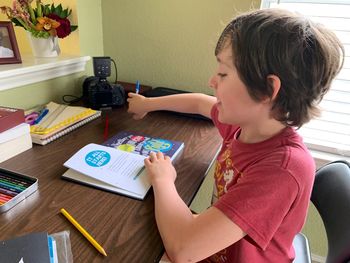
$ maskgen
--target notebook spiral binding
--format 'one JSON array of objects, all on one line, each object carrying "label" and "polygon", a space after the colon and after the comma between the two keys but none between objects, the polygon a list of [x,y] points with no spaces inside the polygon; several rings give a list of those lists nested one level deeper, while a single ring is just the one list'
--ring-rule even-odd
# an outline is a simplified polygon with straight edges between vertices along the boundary
[{"label": "notebook spiral binding", "polygon": [[58,132],[47,138],[42,140],[33,138],[33,142],[41,145],[45,145],[65,135],[83,125],[99,117],[100,117],[101,113],[100,111],[97,111],[95,114],[72,125],[63,130]]}]

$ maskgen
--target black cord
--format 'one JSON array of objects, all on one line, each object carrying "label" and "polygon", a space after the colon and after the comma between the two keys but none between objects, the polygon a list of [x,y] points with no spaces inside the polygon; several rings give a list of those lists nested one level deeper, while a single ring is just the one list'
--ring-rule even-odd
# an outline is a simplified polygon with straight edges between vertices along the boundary
[{"label": "black cord", "polygon": [[116,63],[111,57],[111,61],[113,62],[116,74],[115,81],[115,83],[117,83],[118,75]]},{"label": "black cord", "polygon": [[[62,98],[63,101],[68,104],[74,103],[80,101],[83,97],[84,96],[79,97],[74,95],[63,95]],[[65,98],[69,97],[73,99],[71,99],[69,100]]]}]

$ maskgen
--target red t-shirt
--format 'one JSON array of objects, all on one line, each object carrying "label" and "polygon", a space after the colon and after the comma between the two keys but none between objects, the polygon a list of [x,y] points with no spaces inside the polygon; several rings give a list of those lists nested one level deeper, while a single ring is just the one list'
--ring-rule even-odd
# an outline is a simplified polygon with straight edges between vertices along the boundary
[{"label": "red t-shirt", "polygon": [[[251,144],[246,144],[237,140],[240,131],[239,127],[223,124],[218,121],[218,111],[215,105],[212,110],[212,118],[223,138],[223,145],[216,162],[214,198],[213,196],[214,206],[220,210],[236,224],[247,234],[243,239],[205,260],[204,262],[247,262],[251,263],[272,262],[292,262],[295,256],[292,244],[293,238],[302,228],[305,221],[315,174],[315,165],[314,161],[300,137],[293,128],[287,127],[279,134],[265,141]],[[219,236],[226,233],[218,233]]]}]

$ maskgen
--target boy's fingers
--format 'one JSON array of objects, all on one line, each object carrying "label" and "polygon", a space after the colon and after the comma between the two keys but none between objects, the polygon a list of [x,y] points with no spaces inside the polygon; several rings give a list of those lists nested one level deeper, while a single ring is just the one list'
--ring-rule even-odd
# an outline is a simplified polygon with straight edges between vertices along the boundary
[{"label": "boy's fingers", "polygon": [[151,162],[157,159],[157,156],[155,152],[151,152],[149,156],[149,158]]},{"label": "boy's fingers", "polygon": [[142,95],[131,92],[129,92],[128,95],[129,98],[142,97]]},{"label": "boy's fingers", "polygon": [[156,158],[163,159],[164,159],[164,156],[162,152],[157,152],[156,156],[158,157]]},{"label": "boy's fingers", "polygon": [[136,96],[134,95],[138,95],[136,93],[130,92],[129,91],[128,96],[131,98]]}]

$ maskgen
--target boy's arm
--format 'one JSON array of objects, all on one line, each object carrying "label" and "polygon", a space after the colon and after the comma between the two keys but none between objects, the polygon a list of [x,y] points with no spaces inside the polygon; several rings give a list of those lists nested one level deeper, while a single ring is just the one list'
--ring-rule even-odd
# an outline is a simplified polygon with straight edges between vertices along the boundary
[{"label": "boy's arm", "polygon": [[233,244],[245,236],[245,233],[232,221],[217,208],[212,207],[203,213],[197,216],[193,216],[190,210],[180,197],[177,192],[174,184],[168,185],[153,185],[155,200],[155,210],[157,225],[161,235],[167,254],[172,262],[196,262],[208,257]]},{"label": "boy's arm", "polygon": [[176,176],[176,172],[169,158],[160,153],[151,153],[150,158],[145,159],[146,170],[152,184],[155,198],[155,214],[158,228],[162,238],[167,254],[172,262],[196,262],[208,257],[238,241],[246,235],[233,221],[231,221],[228,217],[215,207],[210,208],[202,214],[194,216],[178,194],[174,183]]},{"label": "boy's arm", "polygon": [[199,93],[181,94],[172,95],[160,97],[147,98],[141,95],[133,93],[129,93],[129,97],[127,100],[129,104],[128,112],[133,114],[134,119],[140,119],[144,117],[148,112],[160,110],[165,110],[186,113],[200,114],[206,117],[211,118],[211,110],[216,101],[215,97]]}]

